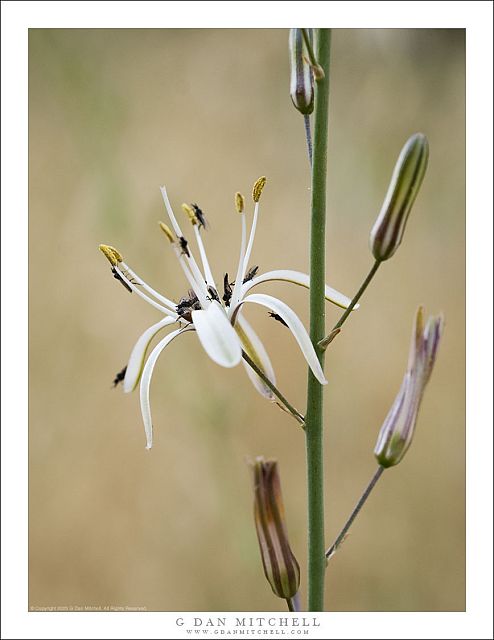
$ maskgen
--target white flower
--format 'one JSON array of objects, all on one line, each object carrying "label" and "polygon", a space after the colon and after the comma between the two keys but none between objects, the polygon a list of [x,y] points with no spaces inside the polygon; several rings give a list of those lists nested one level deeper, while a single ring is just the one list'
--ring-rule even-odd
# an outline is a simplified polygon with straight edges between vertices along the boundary
[{"label": "white flower", "polygon": [[[165,187],[161,191],[173,231],[165,223],[159,223],[173,248],[190,287],[188,294],[177,303],[160,294],[147,284],[126,264],[118,251],[108,245],[100,245],[100,249],[111,263],[113,275],[129,290],[134,292],[162,313],[164,317],[145,331],[138,339],[130,355],[123,382],[124,392],[133,392],[140,380],[140,401],[148,449],[152,447],[153,433],[149,396],[151,377],[158,357],[174,338],[188,331],[195,331],[203,348],[212,360],[224,367],[234,367],[242,360],[248,375],[258,392],[271,401],[275,401],[275,396],[265,383],[242,359],[242,352],[245,351],[268,379],[276,385],[273,368],[263,344],[243,315],[243,304],[252,303],[265,307],[291,331],[314,375],[321,384],[327,383],[311,341],[302,323],[294,311],[283,302],[269,295],[248,293],[257,285],[270,281],[286,281],[308,288],[310,283],[308,275],[292,270],[277,270],[257,275],[257,267],[248,269],[259,215],[259,201],[266,179],[262,177],[257,180],[253,189],[254,212],[252,224],[248,238],[243,196],[237,193],[235,199],[236,209],[241,218],[241,249],[235,281],[230,283],[226,274],[222,282],[223,292],[218,288],[211,271],[200,232],[206,224],[202,211],[195,205],[181,205],[191,222],[200,258],[200,265],[196,260],[173,212]],[[325,298],[343,309],[350,305],[350,299],[326,285]],[[151,342],[161,329],[173,324],[179,325],[157,344],[148,357],[147,353]]]}]

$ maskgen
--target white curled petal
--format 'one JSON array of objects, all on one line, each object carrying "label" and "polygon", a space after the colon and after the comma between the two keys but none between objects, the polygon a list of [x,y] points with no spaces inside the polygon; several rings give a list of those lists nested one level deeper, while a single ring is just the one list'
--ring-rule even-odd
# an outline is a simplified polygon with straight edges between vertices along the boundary
[{"label": "white curled petal", "polygon": [[240,341],[221,306],[218,302],[213,301],[210,305],[207,310],[192,311],[192,320],[202,346],[211,359],[221,366],[229,368],[236,366],[241,361],[242,350]]},{"label": "white curled petal", "polygon": [[280,316],[285,322],[297,341],[302,352],[308,364],[317,380],[322,384],[328,384],[325,377],[315,351],[308,334],[303,324],[293,310],[283,302],[271,296],[263,294],[252,294],[244,299],[240,304],[251,302],[264,306]]},{"label": "white curled petal", "polygon": [[[285,281],[308,288],[310,288],[310,278],[308,274],[292,270],[275,270],[259,275],[243,285],[242,293],[242,297],[253,287],[265,282],[272,281]],[[339,307],[345,309],[351,304],[351,299],[325,284],[325,298]],[[356,304],[354,310],[360,306]]]},{"label": "white curled petal", "polygon": [[144,364],[145,356],[150,343],[156,334],[164,327],[176,322],[175,318],[166,317],[150,327],[140,336],[132,350],[127,366],[127,368],[123,383],[123,389],[125,393],[129,393],[135,389],[139,381]]},{"label": "white curled petal", "polygon": [[[268,355],[260,339],[246,319],[242,317],[237,317],[235,328],[242,343],[243,348],[250,357],[269,380],[276,386],[276,379],[272,365]],[[250,366],[242,359],[247,375],[258,392],[270,401],[274,401],[275,397],[271,390]]]},{"label": "white curled petal", "polygon": [[174,331],[170,333],[158,343],[151,353],[144,367],[141,380],[140,389],[140,398],[141,410],[145,431],[147,444],[145,448],[150,449],[153,443],[153,430],[150,403],[150,384],[153,371],[157,360],[163,350],[175,337],[184,332],[191,330],[188,326]]}]

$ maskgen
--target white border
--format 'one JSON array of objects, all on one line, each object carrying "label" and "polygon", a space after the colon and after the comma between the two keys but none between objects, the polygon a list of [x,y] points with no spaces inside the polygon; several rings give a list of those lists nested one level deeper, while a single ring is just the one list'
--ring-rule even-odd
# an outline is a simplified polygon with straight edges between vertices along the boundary
[{"label": "white border", "polygon": [[2,637],[9,638],[160,638],[181,635],[174,621],[185,614],[161,613],[127,614],[73,614],[27,613],[27,203],[27,29],[31,27],[239,27],[276,28],[304,24],[338,27],[467,28],[467,261],[468,286],[467,323],[468,351],[467,418],[468,518],[467,613],[353,613],[323,614],[322,634],[309,637],[361,638],[490,638],[492,602],[492,458],[492,368],[487,356],[492,350],[492,2],[284,2],[282,13],[275,2],[2,2],[2,300],[3,304],[2,363],[2,538]]}]

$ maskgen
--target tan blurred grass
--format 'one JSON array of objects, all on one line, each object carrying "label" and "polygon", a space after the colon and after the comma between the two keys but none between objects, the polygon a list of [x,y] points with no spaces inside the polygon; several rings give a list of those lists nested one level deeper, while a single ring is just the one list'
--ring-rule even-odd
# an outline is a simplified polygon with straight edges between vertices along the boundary
[{"label": "tan blurred grass", "polygon": [[[159,362],[152,390],[156,443],[151,453],[145,452],[138,400],[111,389],[113,374],[123,366],[135,338],[158,316],[117,286],[96,246],[101,242],[115,244],[146,279],[175,299],[187,287],[155,224],[164,214],[158,186],[166,181],[173,202],[198,201],[211,219],[208,247],[217,273],[235,270],[239,232],[232,211],[232,193],[248,190],[258,174],[269,176],[253,260],[264,269],[283,267],[308,270],[308,176],[302,124],[287,95],[287,33],[282,30],[30,30],[30,606],[124,605],[160,610],[271,610],[280,607],[263,578],[252,519],[252,496],[245,458],[261,454],[279,458],[292,546],[305,570],[305,466],[303,438],[290,419],[257,396],[240,368],[224,371],[208,361],[193,335],[180,339]],[[423,406],[416,441],[403,464],[387,473],[328,571],[327,607],[331,610],[463,610],[464,593],[464,32],[452,30],[336,30],[333,35],[329,163],[328,282],[352,294],[369,268],[368,233],[380,206],[397,153],[408,135],[419,130],[429,135],[431,163],[399,253],[379,273],[362,306],[327,355],[329,386],[326,393],[327,543],[334,537],[375,466],[372,451],[377,431],[399,385],[406,358],[412,315],[419,302],[430,312],[445,311],[447,325],[439,360]],[[273,358],[281,389],[303,409],[306,370],[293,341],[283,327],[255,311],[251,314]],[[283,285],[269,286],[307,319],[307,293]],[[328,326],[338,315],[328,306]]]}]

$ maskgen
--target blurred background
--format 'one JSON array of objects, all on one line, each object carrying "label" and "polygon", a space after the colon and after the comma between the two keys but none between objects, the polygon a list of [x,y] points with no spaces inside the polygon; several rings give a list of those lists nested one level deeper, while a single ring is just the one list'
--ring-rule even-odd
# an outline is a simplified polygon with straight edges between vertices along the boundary
[{"label": "blurred background", "polygon": [[[124,606],[161,610],[284,610],[264,579],[252,517],[252,487],[247,461],[258,454],[279,459],[291,545],[302,567],[302,596],[306,591],[306,514],[304,437],[294,421],[256,393],[241,367],[226,371],[209,360],[192,333],[169,346],[157,364],[151,392],[155,435],[154,449],[146,451],[137,393],[125,395],[111,384],[141,332],[160,318],[157,312],[116,283],[97,245],[102,242],[118,247],[131,267],[160,292],[178,301],[188,286],[156,222],[166,217],[158,186],[166,183],[173,204],[198,202],[210,221],[207,250],[217,276],[236,270],[240,227],[233,211],[233,195],[238,189],[248,195],[257,176],[268,175],[252,262],[265,271],[276,267],[308,271],[309,177],[302,116],[290,105],[286,30],[34,30],[30,30],[29,96],[30,104],[30,606]],[[398,253],[380,269],[360,308],[328,351],[326,369],[330,382],[325,392],[326,528],[329,547],[376,467],[373,451],[377,433],[399,387],[406,364],[413,316],[419,302],[431,313],[445,312],[446,328],[438,362],[423,402],[415,443],[401,465],[386,472],[344,545],[328,566],[326,608],[335,611],[456,611],[465,607],[464,378],[464,177],[465,55],[463,30],[334,30],[332,44],[327,249],[327,282],[349,296],[355,292],[372,264],[367,237],[383,200],[397,155],[410,133],[424,131],[430,142],[430,165]],[[290,333],[260,309],[248,308],[247,315],[262,337],[276,369],[280,390],[303,411],[307,368]],[[270,283],[262,289],[289,303],[308,324],[308,295],[302,288]],[[338,309],[327,305],[327,328],[338,319]]]}]

